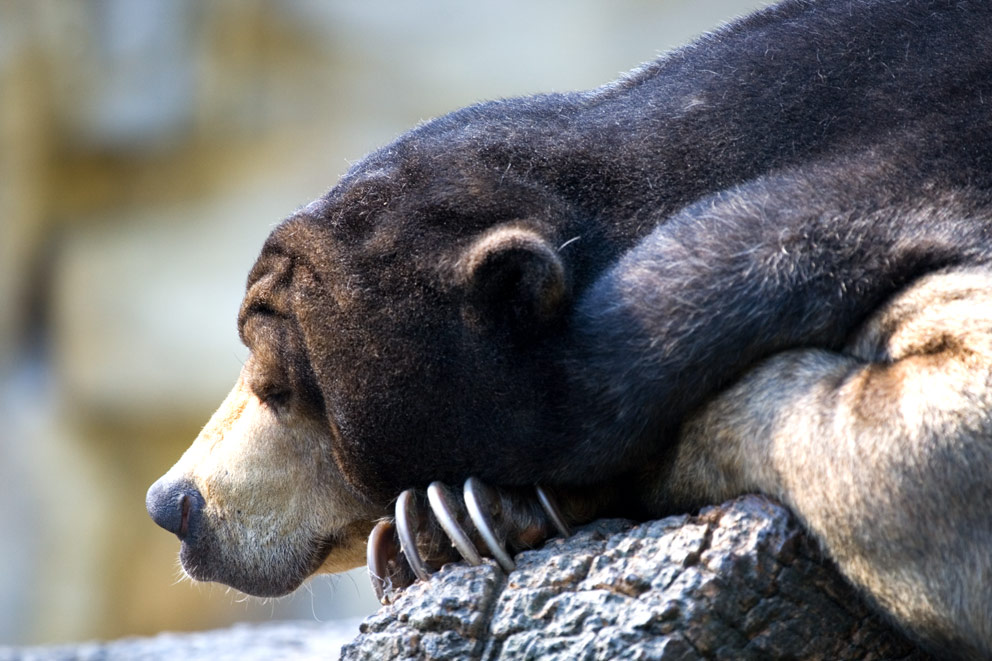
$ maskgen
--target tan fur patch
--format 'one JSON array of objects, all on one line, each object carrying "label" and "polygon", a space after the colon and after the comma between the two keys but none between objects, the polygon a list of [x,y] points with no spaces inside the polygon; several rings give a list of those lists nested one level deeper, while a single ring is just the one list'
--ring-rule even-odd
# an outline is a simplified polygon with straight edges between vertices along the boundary
[{"label": "tan fur patch", "polygon": [[382,514],[355,496],[345,483],[331,457],[331,439],[325,423],[289,411],[276,413],[247,388],[245,372],[188,450],[166,476],[191,482],[204,498],[204,523],[224,547],[209,550],[224,562],[237,563],[244,567],[289,566],[300,563],[300,557],[323,540],[333,540],[329,554],[321,563],[319,571],[343,571],[364,563],[364,544],[374,519]]},{"label": "tan fur patch", "polygon": [[717,500],[748,491],[759,491],[778,497],[800,515],[849,578],[860,585],[910,630],[936,640],[964,629],[972,640],[987,640],[992,632],[985,607],[988,576],[992,576],[989,473],[992,469],[992,272],[975,269],[936,274],[922,279],[871,317],[842,354],[820,350],[790,350],[764,362],[717,398],[685,426],[670,482],[653,485],[655,499],[707,498]]}]

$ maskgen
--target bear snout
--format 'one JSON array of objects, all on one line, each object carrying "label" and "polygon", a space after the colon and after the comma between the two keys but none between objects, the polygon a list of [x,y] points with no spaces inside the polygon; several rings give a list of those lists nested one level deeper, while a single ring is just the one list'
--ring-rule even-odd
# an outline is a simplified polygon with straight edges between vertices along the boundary
[{"label": "bear snout", "polygon": [[164,529],[176,535],[181,542],[195,535],[198,529],[204,505],[203,497],[194,485],[186,481],[173,481],[164,477],[152,484],[146,495],[146,508],[153,521]]}]

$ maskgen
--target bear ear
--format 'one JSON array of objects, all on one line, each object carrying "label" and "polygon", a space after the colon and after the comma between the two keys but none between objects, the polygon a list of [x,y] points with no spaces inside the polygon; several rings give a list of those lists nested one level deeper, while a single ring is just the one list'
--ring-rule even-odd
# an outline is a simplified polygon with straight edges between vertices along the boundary
[{"label": "bear ear", "polygon": [[493,328],[502,328],[519,338],[530,335],[539,335],[562,317],[568,292],[565,270],[556,252],[542,235],[530,228],[513,224],[495,228],[474,241],[458,261],[459,276],[465,288],[467,321]]}]

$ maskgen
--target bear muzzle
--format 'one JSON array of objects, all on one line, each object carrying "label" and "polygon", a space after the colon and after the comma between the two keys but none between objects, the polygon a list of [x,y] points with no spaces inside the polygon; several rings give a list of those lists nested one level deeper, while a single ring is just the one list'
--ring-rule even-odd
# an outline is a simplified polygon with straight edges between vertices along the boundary
[{"label": "bear muzzle", "polygon": [[156,524],[181,540],[180,559],[184,571],[192,580],[220,582],[251,595],[264,597],[281,596],[295,589],[312,574],[343,571],[362,564],[365,553],[365,539],[382,510],[351,492],[331,455],[331,433],[325,420],[300,407],[284,407],[281,411],[262,401],[246,383],[244,373],[223,403],[176,465],[148,489],[145,507]]}]

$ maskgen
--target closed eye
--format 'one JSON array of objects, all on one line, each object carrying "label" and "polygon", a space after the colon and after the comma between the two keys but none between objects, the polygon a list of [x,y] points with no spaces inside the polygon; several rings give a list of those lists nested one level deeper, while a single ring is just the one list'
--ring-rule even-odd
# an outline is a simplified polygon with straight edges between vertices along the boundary
[{"label": "closed eye", "polygon": [[291,399],[291,391],[287,388],[270,386],[257,390],[256,394],[261,403],[267,407],[278,412],[287,408]]}]

